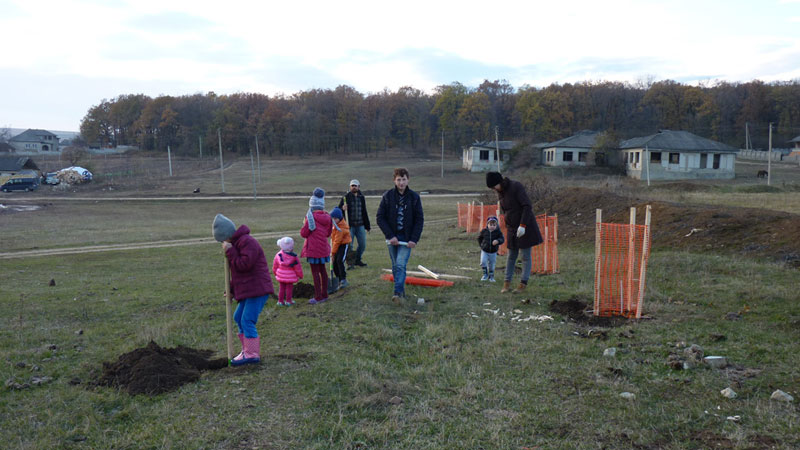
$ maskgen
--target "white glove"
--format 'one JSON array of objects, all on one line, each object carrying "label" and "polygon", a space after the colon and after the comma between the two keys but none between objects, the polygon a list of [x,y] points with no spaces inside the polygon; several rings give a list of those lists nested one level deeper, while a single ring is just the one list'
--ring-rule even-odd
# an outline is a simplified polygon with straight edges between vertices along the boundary
[{"label": "white glove", "polygon": [[519,226],[516,233],[517,238],[521,238],[525,233],[525,227],[521,226]]}]

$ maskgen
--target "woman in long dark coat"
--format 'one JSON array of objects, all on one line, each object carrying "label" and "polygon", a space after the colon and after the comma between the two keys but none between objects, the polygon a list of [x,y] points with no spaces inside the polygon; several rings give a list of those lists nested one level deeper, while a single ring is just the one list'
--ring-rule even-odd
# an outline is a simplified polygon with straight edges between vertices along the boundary
[{"label": "woman in long dark coat", "polygon": [[499,172],[489,172],[486,176],[486,185],[497,192],[501,210],[505,214],[506,240],[508,251],[504,283],[500,293],[509,292],[517,258],[521,252],[523,261],[520,285],[512,292],[517,293],[521,292],[526,288],[531,272],[532,265],[531,256],[531,250],[533,246],[541,244],[543,240],[534,215],[532,211],[532,205],[524,187],[521,183],[502,176]]}]

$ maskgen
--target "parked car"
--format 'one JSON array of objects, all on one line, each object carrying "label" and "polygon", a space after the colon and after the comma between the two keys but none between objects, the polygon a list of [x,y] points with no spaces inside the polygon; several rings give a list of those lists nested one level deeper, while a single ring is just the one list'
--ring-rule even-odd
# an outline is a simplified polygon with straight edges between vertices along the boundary
[{"label": "parked car", "polygon": [[52,172],[45,174],[42,178],[42,184],[51,185],[57,185],[61,182],[60,181],[57,177],[57,172]]},{"label": "parked car", "polygon": [[0,187],[3,192],[16,191],[20,190],[25,191],[33,191],[39,187],[39,181],[38,177],[34,177],[30,178],[14,178],[10,179]]}]

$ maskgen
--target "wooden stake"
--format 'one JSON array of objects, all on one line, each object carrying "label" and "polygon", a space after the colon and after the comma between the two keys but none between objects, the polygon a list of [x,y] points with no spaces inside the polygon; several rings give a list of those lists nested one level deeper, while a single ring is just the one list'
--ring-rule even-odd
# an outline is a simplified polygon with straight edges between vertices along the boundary
[{"label": "wooden stake", "polygon": [[625,293],[627,300],[627,310],[630,312],[633,298],[633,284],[635,264],[635,238],[636,230],[635,226],[636,222],[636,208],[631,206],[630,211],[629,238],[628,247],[628,262],[626,270],[626,284],[627,284]]},{"label": "wooden stake", "polygon": [[646,209],[645,224],[642,252],[639,275],[639,288],[636,311],[636,318],[640,318],[641,314],[645,285],[647,256],[649,252],[651,236],[650,232],[651,218],[651,205],[647,205]]},{"label": "wooden stake", "polygon": [[435,279],[439,279],[440,278],[439,275],[433,272],[421,265],[418,265],[417,268],[419,269],[429,276]]},{"label": "wooden stake", "polygon": [[595,270],[594,315],[599,315],[600,291],[602,284],[600,269],[601,245],[602,219],[602,209],[596,209],[596,228],[595,251]]},{"label": "wooden stake", "polygon": [[233,358],[233,347],[232,324],[232,319],[231,302],[232,298],[230,290],[230,264],[227,256],[224,256],[225,264],[224,263],[225,283],[225,293],[226,315],[226,332],[227,352],[228,362]]}]

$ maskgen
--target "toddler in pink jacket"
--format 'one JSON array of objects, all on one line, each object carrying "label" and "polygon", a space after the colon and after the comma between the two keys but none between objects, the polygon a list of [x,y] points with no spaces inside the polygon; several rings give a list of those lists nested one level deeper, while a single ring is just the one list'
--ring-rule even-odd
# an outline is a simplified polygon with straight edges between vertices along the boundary
[{"label": "toddler in pink jacket", "polygon": [[293,285],[304,277],[301,263],[297,255],[293,252],[294,246],[294,242],[292,238],[287,236],[278,240],[277,243],[281,250],[277,252],[274,258],[272,268],[274,274],[279,283],[278,306],[291,306],[295,304],[292,298],[293,290]]}]

